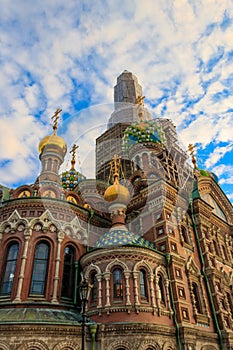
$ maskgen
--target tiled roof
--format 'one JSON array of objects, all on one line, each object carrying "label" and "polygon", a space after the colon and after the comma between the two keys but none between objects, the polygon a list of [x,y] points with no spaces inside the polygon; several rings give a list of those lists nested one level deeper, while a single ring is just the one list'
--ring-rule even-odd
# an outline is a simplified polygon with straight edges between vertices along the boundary
[{"label": "tiled roof", "polygon": [[138,246],[151,249],[156,251],[156,245],[151,242],[150,242],[138,235],[136,235],[126,230],[122,229],[114,229],[106,233],[100,238],[98,240],[96,244],[97,249],[98,248],[104,248],[112,246],[120,246],[125,245]]}]

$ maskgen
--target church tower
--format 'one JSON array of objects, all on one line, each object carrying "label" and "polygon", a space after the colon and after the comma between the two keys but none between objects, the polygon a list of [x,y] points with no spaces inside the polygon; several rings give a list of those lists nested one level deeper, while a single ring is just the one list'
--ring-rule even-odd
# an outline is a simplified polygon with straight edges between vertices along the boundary
[{"label": "church tower", "polygon": [[125,130],[130,124],[134,122],[150,120],[152,119],[151,115],[148,110],[144,106],[144,97],[142,92],[142,88],[138,81],[137,77],[126,70],[117,78],[117,83],[114,89],[114,110],[109,119],[106,131],[96,139],[96,178],[102,180],[107,180],[110,171],[109,164],[114,155],[117,154],[122,157],[122,166],[125,177],[128,178],[132,172],[132,166],[130,161],[126,155],[125,156],[122,150],[122,140]]}]

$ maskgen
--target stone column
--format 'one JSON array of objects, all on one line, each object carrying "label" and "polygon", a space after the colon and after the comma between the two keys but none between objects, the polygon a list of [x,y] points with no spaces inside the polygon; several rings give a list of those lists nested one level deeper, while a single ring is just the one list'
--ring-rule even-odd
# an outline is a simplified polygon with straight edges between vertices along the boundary
[{"label": "stone column", "polygon": [[124,271],[125,280],[126,286],[126,305],[129,306],[131,305],[130,298],[130,292],[129,283],[130,271]]},{"label": "stone column", "polygon": [[140,305],[139,301],[138,286],[138,280],[139,272],[137,271],[133,271],[133,276],[134,288],[134,292],[135,306],[139,306]]},{"label": "stone column", "polygon": [[110,272],[106,272],[105,271],[104,276],[106,283],[106,300],[105,307],[107,307],[111,306],[110,301]]},{"label": "stone column", "polygon": [[21,265],[20,272],[18,280],[17,293],[15,298],[13,302],[15,303],[20,302],[21,302],[21,295],[23,282],[25,273],[25,269],[27,257],[28,247],[30,237],[32,233],[32,229],[28,228],[26,228],[24,232],[24,236],[25,240],[24,249],[21,261]]},{"label": "stone column", "polygon": [[97,274],[96,276],[98,283],[98,299],[97,308],[102,308],[102,278],[101,274]]},{"label": "stone column", "polygon": [[149,274],[149,283],[150,289],[151,299],[152,307],[155,308],[155,300],[154,285],[154,277],[152,273],[150,276]]},{"label": "stone column", "polygon": [[170,312],[172,311],[171,304],[170,305],[170,300],[169,285],[169,281],[167,278],[165,281],[165,289],[166,297],[167,307]]},{"label": "stone column", "polygon": [[58,240],[57,253],[55,269],[54,283],[53,288],[53,294],[52,298],[51,303],[58,303],[57,294],[58,290],[59,272],[60,265],[61,261],[60,254],[61,248],[61,244],[64,237],[64,236],[60,231],[58,234]]},{"label": "stone column", "polygon": [[161,305],[161,292],[158,284],[159,278],[158,274],[155,278],[155,287],[156,301],[158,309],[158,315],[160,315]]}]

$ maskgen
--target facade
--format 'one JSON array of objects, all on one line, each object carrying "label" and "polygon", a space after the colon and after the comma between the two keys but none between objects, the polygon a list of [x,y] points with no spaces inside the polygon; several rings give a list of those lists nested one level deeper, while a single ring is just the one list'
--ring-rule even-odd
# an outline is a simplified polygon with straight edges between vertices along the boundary
[{"label": "facade", "polygon": [[220,187],[215,174],[198,168],[194,156],[192,167],[189,162],[189,156],[179,146],[175,127],[170,120],[163,118],[154,119],[144,107],[142,89],[134,75],[126,70],[118,78],[114,91],[115,108],[109,120],[108,128],[96,141],[96,180],[87,179],[75,169],[75,144],[72,151],[71,167],[61,174],[59,170],[67,151],[66,142],[57,135],[57,122],[60,111],[56,111],[53,117],[53,134],[43,138],[39,145],[41,172],[33,184],[10,189],[1,185],[0,231],[0,350],[81,350],[81,327],[82,313],[78,290],[82,275],[92,284],[87,310],[88,318],[86,341],[87,349],[100,350],[233,350],[233,207]]}]

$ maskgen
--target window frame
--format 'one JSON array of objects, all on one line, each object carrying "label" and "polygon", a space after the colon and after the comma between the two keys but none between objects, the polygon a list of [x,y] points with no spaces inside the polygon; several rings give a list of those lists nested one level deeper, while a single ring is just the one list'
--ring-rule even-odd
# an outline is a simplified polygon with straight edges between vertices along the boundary
[{"label": "window frame", "polygon": [[[75,280],[75,249],[73,245],[67,244],[64,249],[63,260],[63,269],[62,278],[61,293],[61,297],[62,299],[73,300],[74,298],[74,290],[75,284],[74,286]],[[67,253],[66,255],[66,249],[70,249],[72,253],[70,258],[68,262],[65,260],[68,255]],[[65,283],[65,279],[69,281],[66,285]],[[63,290],[67,291],[68,289],[68,293]],[[68,278],[65,277],[68,275]],[[67,272],[68,269],[68,274]]]},{"label": "window frame", "polygon": [[[49,268],[50,259],[51,251],[51,247],[48,241],[43,240],[36,243],[35,248],[32,267],[31,279],[29,292],[29,296],[33,296],[34,297],[38,296],[40,297],[44,297],[46,296],[47,286],[47,279]],[[39,280],[35,279],[34,275],[35,273],[35,277],[37,273],[36,269],[39,265],[41,261],[42,262],[46,260],[46,267],[43,271],[43,280]],[[36,258],[38,246],[43,245],[47,246],[47,257],[45,258]],[[39,293],[33,292],[33,283],[34,283],[37,282],[43,283],[43,285],[41,289],[43,289],[43,293],[37,292]]]},{"label": "window frame", "polygon": [[[116,301],[123,301],[123,272],[121,268],[119,267],[114,267],[113,271],[112,269],[112,274],[113,296],[113,300]],[[120,283],[118,282],[119,280],[117,277],[116,272],[120,272],[120,277],[121,275],[120,282]],[[118,287],[120,291],[120,295],[118,295],[117,290]]]},{"label": "window frame", "polygon": [[[11,241],[13,242],[9,242],[9,243],[6,250],[7,251],[3,261],[4,261],[1,274],[2,277],[0,285],[0,297],[2,297],[11,296],[14,285],[16,279],[17,269],[17,264],[19,257],[19,252],[20,246],[19,242],[15,241]],[[17,250],[16,257],[9,259],[10,251],[11,250],[13,246],[17,246]],[[9,286],[7,292],[2,292],[4,284],[6,284],[6,283],[10,284],[10,288],[9,290]],[[11,272],[9,271],[9,275],[6,279],[7,274],[7,270],[9,270],[9,266],[10,263],[11,265]],[[13,272],[13,277],[10,281],[10,276]]]}]

